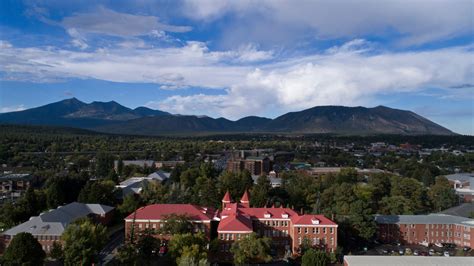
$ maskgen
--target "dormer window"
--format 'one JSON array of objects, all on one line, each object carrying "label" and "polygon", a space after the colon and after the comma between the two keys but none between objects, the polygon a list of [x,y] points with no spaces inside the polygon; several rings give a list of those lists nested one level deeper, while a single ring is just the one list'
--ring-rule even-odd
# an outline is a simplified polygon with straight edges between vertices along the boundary
[{"label": "dormer window", "polygon": [[314,224],[319,224],[320,222],[318,219],[314,218],[311,219],[313,225]]},{"label": "dormer window", "polygon": [[282,216],[282,218],[286,219],[290,216],[286,213],[283,213]]},{"label": "dormer window", "polygon": [[267,212],[267,213],[264,214],[264,218],[271,218],[271,214]]}]

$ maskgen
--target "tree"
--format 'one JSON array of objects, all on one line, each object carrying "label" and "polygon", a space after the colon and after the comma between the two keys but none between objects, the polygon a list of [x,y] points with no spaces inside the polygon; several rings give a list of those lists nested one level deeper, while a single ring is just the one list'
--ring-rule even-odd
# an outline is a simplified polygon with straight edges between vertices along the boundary
[{"label": "tree", "polygon": [[257,184],[252,187],[250,200],[253,207],[263,207],[267,204],[268,198],[268,194],[271,189],[271,187],[270,180],[264,175],[260,176],[259,176],[257,180]]},{"label": "tree", "polygon": [[152,204],[163,203],[166,201],[166,197],[168,190],[165,186],[158,182],[148,182],[144,184],[141,194],[141,198],[144,204]]},{"label": "tree", "polygon": [[378,213],[386,215],[402,215],[413,214],[412,205],[410,201],[404,197],[402,196],[389,196],[387,197],[383,197],[379,204],[380,206],[379,211]]},{"label": "tree", "polygon": [[271,259],[270,253],[270,249],[271,239],[266,237],[258,238],[255,233],[251,233],[251,234],[233,243],[231,247],[231,251],[234,256],[234,263],[237,265],[242,265],[247,263],[258,262],[269,262]]},{"label": "tree", "polygon": [[46,255],[38,241],[29,233],[19,233],[14,236],[6,250],[3,257],[4,263],[6,265],[43,265],[44,260]]},{"label": "tree", "polygon": [[121,265],[135,265],[138,259],[137,249],[134,244],[129,243],[125,243],[125,244],[119,247],[118,249],[117,258]]},{"label": "tree", "polygon": [[65,264],[72,265],[89,265],[94,262],[97,262],[96,257],[106,243],[107,237],[106,228],[99,224],[94,224],[88,219],[81,219],[68,226],[63,234],[62,238],[64,242],[64,250]]},{"label": "tree", "polygon": [[328,256],[327,253],[321,250],[309,249],[302,257],[302,266],[326,266],[329,262],[330,261]]},{"label": "tree", "polygon": [[433,206],[435,211],[441,211],[449,208],[456,205],[458,202],[458,198],[456,195],[454,190],[445,176],[441,176],[436,178],[435,184],[431,186],[428,192],[428,196]]},{"label": "tree", "polygon": [[205,176],[200,176],[196,179],[196,183],[193,188],[194,193],[193,202],[202,206],[211,206],[218,207],[220,203],[217,191],[216,184],[215,180],[209,177]]},{"label": "tree", "polygon": [[64,258],[64,254],[62,246],[60,243],[55,241],[53,244],[49,254],[50,257],[56,260],[61,260]]},{"label": "tree", "polygon": [[357,182],[358,180],[358,175],[357,171],[353,168],[342,168],[338,174],[336,176],[336,183],[348,183],[353,184]]},{"label": "tree", "polygon": [[122,204],[117,207],[119,208],[117,208],[120,213],[125,216],[133,212],[140,206],[140,202],[136,195],[134,194],[128,194],[123,200]]},{"label": "tree", "polygon": [[376,231],[376,225],[373,216],[373,212],[370,207],[368,203],[362,200],[357,200],[350,205],[350,216],[349,221],[353,230],[355,230],[358,236],[366,240],[371,239],[374,235]]},{"label": "tree", "polygon": [[204,234],[202,233],[193,234],[189,233],[183,234],[174,234],[170,241],[169,245],[169,249],[171,256],[177,260],[177,264],[180,264],[180,260],[186,258],[194,258],[194,261],[199,261],[207,258],[207,246],[208,242]]},{"label": "tree", "polygon": [[175,234],[183,234],[192,232],[193,226],[191,222],[189,217],[185,215],[171,214],[164,217],[165,222],[163,226],[160,230],[161,233],[174,235]]},{"label": "tree", "polygon": [[160,240],[159,240],[153,236],[153,232],[150,229],[143,231],[140,237],[137,242],[136,247],[138,251],[138,256],[141,260],[148,261],[153,257],[158,254],[158,253],[160,246]]},{"label": "tree", "polygon": [[114,159],[112,155],[108,153],[102,152],[101,152],[97,154],[96,159],[96,176],[99,178],[105,178],[109,175],[110,169],[113,169],[114,163]]},{"label": "tree", "polygon": [[95,203],[108,205],[112,205],[116,202],[115,187],[115,183],[111,181],[95,181],[97,182],[90,181],[86,185],[81,191],[78,198],[78,201],[84,203]]}]

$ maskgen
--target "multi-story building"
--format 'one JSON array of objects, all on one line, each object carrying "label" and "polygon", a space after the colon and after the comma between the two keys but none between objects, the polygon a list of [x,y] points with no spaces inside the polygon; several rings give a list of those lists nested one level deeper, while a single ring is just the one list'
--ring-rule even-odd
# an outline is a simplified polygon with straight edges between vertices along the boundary
[{"label": "multi-story building", "polygon": [[[239,203],[233,202],[228,191],[222,200],[222,207],[221,211],[189,204],[157,204],[144,207],[129,215],[125,220],[126,235],[130,236],[132,228],[138,232],[148,229],[158,229],[162,227],[167,216],[172,214],[187,215],[194,226],[194,230],[204,232],[209,239],[218,238],[219,242],[219,258],[230,259],[232,255],[230,249],[233,243],[254,232],[258,235],[271,238],[272,248],[280,254],[289,253],[299,253],[300,247],[305,240],[314,246],[330,252],[335,251],[337,244],[337,224],[322,215],[300,214],[289,208],[256,208],[250,207],[250,202],[248,192],[244,193]],[[157,237],[168,239],[170,236],[156,234]]]},{"label": "multi-story building", "polygon": [[422,244],[453,243],[459,246],[466,246],[474,249],[474,219],[456,216],[441,214],[431,214],[427,215],[376,215],[375,220],[378,225],[377,237],[383,242],[397,242],[409,244]]},{"label": "multi-story building", "polygon": [[20,197],[22,193],[24,193],[29,187],[33,186],[33,184],[37,182],[37,178],[36,178],[30,174],[4,174],[0,176],[0,201],[5,200],[14,199]]},{"label": "multi-story building", "polygon": [[99,204],[86,204],[74,202],[43,213],[38,216],[32,217],[27,221],[3,232],[0,237],[6,247],[8,246],[11,240],[16,234],[24,232],[31,233],[38,241],[41,245],[44,251],[48,253],[51,249],[54,242],[61,242],[61,236],[69,225],[80,218],[91,217],[94,221],[106,224],[111,221],[113,214],[113,207]]},{"label": "multi-story building", "polygon": [[227,168],[226,166],[227,171],[232,172],[239,172],[245,169],[249,171],[251,175],[255,175],[260,176],[258,175],[268,174],[271,170],[271,160],[267,157],[262,157],[250,156],[244,159],[239,158],[237,159],[232,159],[227,162]]}]

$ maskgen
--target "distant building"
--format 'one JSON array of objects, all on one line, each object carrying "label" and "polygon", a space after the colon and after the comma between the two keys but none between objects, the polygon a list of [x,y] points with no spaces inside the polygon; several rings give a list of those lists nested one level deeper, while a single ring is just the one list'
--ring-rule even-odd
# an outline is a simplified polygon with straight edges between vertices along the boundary
[{"label": "distant building", "polygon": [[269,158],[265,157],[250,156],[244,159],[230,159],[227,163],[227,168],[226,166],[227,171],[232,172],[239,172],[244,170],[248,170],[252,175],[261,175],[268,174],[271,170],[271,162]]},{"label": "distant building", "polygon": [[[306,171],[309,175],[316,176],[320,176],[330,174],[337,174],[344,168],[342,167],[314,167],[306,170]],[[383,173],[391,173],[389,172],[384,170],[372,168],[371,169],[367,169],[353,168],[357,171],[358,175],[363,176],[376,174]]]},{"label": "distant building", "polygon": [[458,173],[456,174],[446,175],[446,177],[455,190],[456,194],[459,195],[463,202],[474,202],[474,173]]},{"label": "distant building", "polygon": [[158,169],[164,168],[174,168],[178,165],[186,163],[184,162],[186,161],[179,160],[177,161],[158,161],[155,163],[155,167]]},{"label": "distant building", "polygon": [[37,181],[35,177],[30,174],[13,174],[9,173],[11,174],[6,174],[0,175],[0,200],[4,200],[8,199],[17,198]]},{"label": "distant building", "polygon": [[23,223],[5,231],[1,235],[2,240],[7,247],[11,240],[16,234],[24,232],[31,233],[38,241],[41,245],[44,251],[48,253],[51,249],[54,242],[61,242],[61,236],[69,225],[80,218],[89,217],[98,222],[105,224],[111,221],[114,207],[98,204],[86,204],[75,202],[53,209],[34,217],[31,217],[29,221]]},{"label": "distant building", "polygon": [[122,193],[121,198],[123,198],[131,194],[140,194],[146,184],[150,182],[160,182],[160,183],[165,181],[170,178],[170,173],[162,171],[163,170],[159,170],[145,177],[132,177],[128,179],[123,181],[118,185],[116,185],[116,187],[121,189]]},{"label": "distant building", "polygon": [[472,265],[473,261],[472,257],[450,257],[434,256],[430,257],[422,256],[366,256],[368,255],[361,256],[345,255],[344,258],[344,266],[375,266],[386,265],[409,266],[430,266],[434,265],[441,266],[465,266]]},{"label": "distant building", "polygon": [[[123,160],[123,166],[135,166],[143,168],[148,167],[152,167],[155,165],[155,161],[151,160]],[[118,160],[115,160],[114,163],[114,168],[117,173],[118,170]]]},{"label": "distant building", "polygon": [[474,219],[457,216],[441,214],[431,214],[427,215],[379,215],[375,216],[375,220],[378,225],[378,229],[377,236],[379,240],[386,243],[399,242],[405,244],[424,244],[447,243],[453,243],[459,246],[465,246],[474,248]]}]

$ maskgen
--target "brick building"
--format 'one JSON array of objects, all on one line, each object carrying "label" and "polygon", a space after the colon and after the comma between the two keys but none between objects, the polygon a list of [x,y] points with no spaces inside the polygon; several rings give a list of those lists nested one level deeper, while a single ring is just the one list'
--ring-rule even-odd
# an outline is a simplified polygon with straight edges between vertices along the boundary
[{"label": "brick building", "polygon": [[244,159],[239,158],[237,159],[232,159],[227,162],[227,168],[226,166],[227,171],[232,172],[239,172],[245,169],[249,171],[253,175],[259,175],[268,174],[271,170],[271,162],[269,158],[264,156],[256,157],[258,156],[250,156]]},{"label": "brick building", "polygon": [[376,215],[375,220],[378,225],[377,238],[383,242],[399,242],[405,244],[424,244],[447,243],[453,243],[459,246],[465,246],[474,248],[474,219],[456,216],[441,214],[430,214],[428,215]]},{"label": "brick building", "polygon": [[[136,230],[155,229],[161,228],[166,216],[172,214],[188,215],[196,231],[203,231],[209,239],[219,238],[219,258],[231,259],[230,248],[233,242],[254,232],[260,236],[265,236],[272,239],[272,248],[280,254],[289,253],[299,253],[299,248],[306,237],[312,245],[330,252],[335,251],[337,244],[337,224],[322,215],[300,214],[289,208],[250,208],[249,194],[245,192],[239,203],[233,202],[228,191],[222,200],[222,207],[221,211],[189,204],[157,204],[144,207],[129,215],[125,220],[126,235],[129,236],[134,222]],[[167,235],[157,235],[157,237],[168,239]]]},{"label": "brick building", "polygon": [[90,217],[95,221],[103,224],[107,224],[111,221],[113,214],[113,207],[99,204],[86,204],[74,202],[43,213],[38,216],[32,217],[26,222],[7,230],[0,235],[5,247],[7,247],[11,240],[16,234],[24,232],[30,233],[38,240],[46,254],[50,251],[54,242],[62,242],[61,237],[68,225],[81,218]]}]

